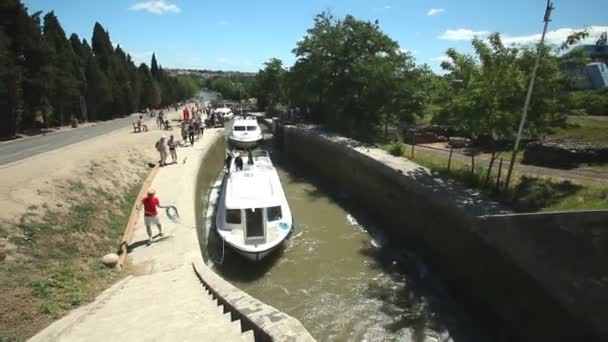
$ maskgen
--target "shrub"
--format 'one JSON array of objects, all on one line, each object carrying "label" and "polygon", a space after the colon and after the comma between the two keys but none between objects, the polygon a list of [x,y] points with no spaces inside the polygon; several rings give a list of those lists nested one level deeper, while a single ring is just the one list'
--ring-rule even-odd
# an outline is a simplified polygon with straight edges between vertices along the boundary
[{"label": "shrub", "polygon": [[391,144],[389,148],[389,153],[394,156],[402,156],[405,150],[405,148],[403,144],[399,142],[398,142]]},{"label": "shrub", "polygon": [[576,91],[569,93],[568,99],[570,103],[570,108],[573,110],[582,110],[589,115],[608,115],[608,89],[602,89],[598,90],[594,90]]}]

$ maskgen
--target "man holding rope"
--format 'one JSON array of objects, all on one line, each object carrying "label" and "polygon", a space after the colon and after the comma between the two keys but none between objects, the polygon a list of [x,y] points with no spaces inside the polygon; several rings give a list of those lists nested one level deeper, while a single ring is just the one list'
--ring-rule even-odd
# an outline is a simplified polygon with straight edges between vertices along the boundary
[{"label": "man holding rope", "polygon": [[161,206],[159,200],[155,195],[155,190],[151,189],[148,192],[146,197],[142,199],[137,209],[141,211],[142,205],[144,209],[144,221],[146,228],[148,236],[147,246],[151,245],[152,235],[152,231],[151,227],[153,224],[156,225],[159,231],[159,236],[162,237],[163,235],[162,230],[162,226],[160,222],[160,218],[158,214],[157,208],[168,208],[164,206]]}]

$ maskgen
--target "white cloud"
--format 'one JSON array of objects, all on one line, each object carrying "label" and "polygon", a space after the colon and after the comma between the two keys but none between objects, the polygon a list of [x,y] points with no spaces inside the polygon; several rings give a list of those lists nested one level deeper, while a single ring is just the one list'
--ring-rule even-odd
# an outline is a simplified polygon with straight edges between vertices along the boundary
[{"label": "white cloud", "polygon": [[181,10],[176,4],[169,3],[164,0],[150,0],[148,1],[144,1],[137,3],[133,4],[129,9],[136,11],[146,11],[150,13],[159,14],[168,13],[166,12],[177,13],[181,11]]},{"label": "white cloud", "polygon": [[[548,31],[545,38],[547,44],[561,45],[567,38],[570,34],[584,30],[584,28],[559,28],[559,29]],[[538,43],[541,38],[541,33],[534,33],[536,34],[514,36],[506,34],[501,34],[502,42],[508,45],[513,44],[531,44]],[[608,31],[608,26],[591,26],[587,28],[590,36],[581,41],[582,44],[593,44],[599,37],[602,32]]]},{"label": "white cloud", "polygon": [[376,11],[381,11],[388,10],[392,9],[392,6],[390,5],[385,5],[381,7],[374,7],[373,10]]},{"label": "white cloud", "polygon": [[460,28],[453,30],[447,30],[442,34],[438,37],[439,39],[456,41],[465,40],[472,40],[476,36],[485,36],[489,34],[489,31],[482,30],[480,31],[476,31],[469,29]]},{"label": "white cloud", "polygon": [[225,26],[229,25],[229,22],[226,20],[219,20],[217,23],[217,25],[221,26]]},{"label": "white cloud", "polygon": [[428,16],[433,16],[439,14],[446,11],[445,10],[444,8],[431,8],[427,13]]}]

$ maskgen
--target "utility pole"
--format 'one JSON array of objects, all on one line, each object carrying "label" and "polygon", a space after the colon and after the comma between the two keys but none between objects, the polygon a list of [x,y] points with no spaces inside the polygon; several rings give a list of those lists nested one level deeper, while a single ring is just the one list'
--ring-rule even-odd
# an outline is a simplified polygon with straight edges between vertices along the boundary
[{"label": "utility pole", "polygon": [[505,190],[508,189],[514,165],[520,142],[527,115],[529,105],[535,81],[537,71],[543,51],[546,32],[550,21],[551,14],[554,9],[553,3],[549,0],[547,2],[544,18],[544,27],[538,49],[535,63],[533,69],[524,105],[523,112],[520,123],[513,150],[507,175],[505,183]]}]

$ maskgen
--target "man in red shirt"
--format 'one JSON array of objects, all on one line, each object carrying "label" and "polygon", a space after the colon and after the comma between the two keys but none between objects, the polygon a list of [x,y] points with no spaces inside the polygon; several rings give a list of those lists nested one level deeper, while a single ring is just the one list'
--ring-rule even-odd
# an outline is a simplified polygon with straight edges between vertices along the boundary
[{"label": "man in red shirt", "polygon": [[148,240],[147,245],[151,245],[152,233],[151,227],[154,223],[158,228],[159,232],[159,236],[163,236],[160,220],[158,213],[157,208],[167,208],[160,205],[159,199],[155,195],[155,190],[150,189],[147,194],[147,196],[142,199],[140,204],[137,209],[141,211],[142,205],[144,209],[144,221],[146,228],[148,236]]},{"label": "man in red shirt", "polygon": [[188,122],[189,120],[190,114],[187,107],[185,109],[184,107],[183,114],[183,121]]}]

